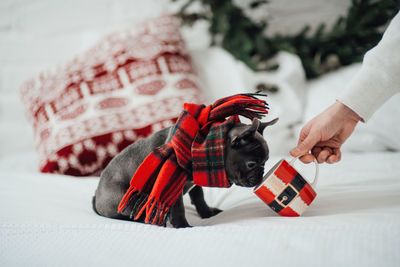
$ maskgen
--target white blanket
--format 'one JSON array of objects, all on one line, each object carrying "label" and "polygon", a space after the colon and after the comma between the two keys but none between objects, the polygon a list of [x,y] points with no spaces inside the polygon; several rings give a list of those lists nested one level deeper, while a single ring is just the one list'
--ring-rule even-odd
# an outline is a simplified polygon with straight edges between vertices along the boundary
[{"label": "white blanket", "polygon": [[[77,178],[66,176],[37,174],[34,165],[21,166],[16,162],[33,162],[35,156],[31,154],[18,154],[0,161],[0,266],[161,266],[310,266],[397,266],[400,261],[398,250],[400,246],[400,171],[397,167],[400,160],[400,153],[345,154],[342,162],[334,167],[322,164],[316,199],[302,217],[290,218],[278,216],[247,188],[233,187],[229,189],[205,189],[205,198],[210,205],[225,210],[213,218],[201,220],[185,195],[186,216],[193,228],[181,229],[165,228],[137,223],[110,219],[98,216],[91,210],[91,199],[99,178]],[[296,163],[296,167],[312,177],[312,166],[306,166]],[[273,156],[267,163],[267,169],[279,159]]]}]

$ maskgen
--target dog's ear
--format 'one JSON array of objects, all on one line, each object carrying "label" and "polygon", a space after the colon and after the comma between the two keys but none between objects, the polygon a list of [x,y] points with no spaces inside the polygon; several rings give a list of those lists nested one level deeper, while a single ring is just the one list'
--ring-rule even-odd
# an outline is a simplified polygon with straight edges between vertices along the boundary
[{"label": "dog's ear", "polygon": [[261,122],[257,130],[260,134],[263,134],[263,132],[267,126],[270,126],[275,124],[279,119],[280,118],[276,118],[268,122]]},{"label": "dog's ear", "polygon": [[237,147],[242,146],[248,143],[254,136],[260,126],[260,122],[257,118],[253,119],[253,120],[251,125],[249,125],[240,132],[235,135],[231,138],[231,146],[233,147]]}]

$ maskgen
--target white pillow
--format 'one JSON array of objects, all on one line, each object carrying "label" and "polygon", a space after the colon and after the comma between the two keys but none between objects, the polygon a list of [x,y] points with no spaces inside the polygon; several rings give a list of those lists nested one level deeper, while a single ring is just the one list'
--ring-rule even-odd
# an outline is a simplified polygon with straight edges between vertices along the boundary
[{"label": "white pillow", "polygon": [[[351,136],[342,147],[343,151],[365,152],[394,150],[400,150],[400,144],[399,140],[400,132],[400,125],[399,121],[400,115],[400,95],[395,95],[380,108],[371,118],[367,123],[360,122]],[[345,86],[357,72],[360,68],[361,64],[354,64],[323,76],[309,83],[307,102],[304,114],[304,124],[335,102],[337,96],[341,93]],[[297,127],[297,133],[301,131],[301,127]]]},{"label": "white pillow", "polygon": [[[234,94],[246,92],[255,92],[258,84],[263,83],[267,85],[273,85],[278,88],[278,92],[274,93],[268,93],[267,101],[270,107],[270,114],[263,120],[271,120],[279,116],[279,122],[265,131],[265,137],[269,145],[271,155],[287,155],[292,145],[295,145],[293,126],[302,119],[305,85],[305,75],[300,61],[297,56],[283,52],[278,54],[275,59],[279,66],[276,71],[264,72],[254,72],[242,63],[237,61],[227,52],[220,48],[212,48],[205,50],[191,51],[191,55],[199,77],[202,82],[201,87],[209,103],[219,98]],[[243,123],[248,123],[245,119]]]}]

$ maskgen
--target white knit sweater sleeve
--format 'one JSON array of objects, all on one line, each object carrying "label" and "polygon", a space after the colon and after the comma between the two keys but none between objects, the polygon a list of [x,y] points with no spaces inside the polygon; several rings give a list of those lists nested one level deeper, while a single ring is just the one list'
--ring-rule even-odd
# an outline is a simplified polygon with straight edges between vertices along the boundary
[{"label": "white knit sweater sleeve", "polygon": [[392,20],[385,32],[380,42],[372,49],[367,52],[364,57],[361,69],[350,82],[342,94],[337,99],[357,113],[364,121],[368,121],[377,109],[381,106],[392,96],[396,93],[400,92],[400,11]]}]

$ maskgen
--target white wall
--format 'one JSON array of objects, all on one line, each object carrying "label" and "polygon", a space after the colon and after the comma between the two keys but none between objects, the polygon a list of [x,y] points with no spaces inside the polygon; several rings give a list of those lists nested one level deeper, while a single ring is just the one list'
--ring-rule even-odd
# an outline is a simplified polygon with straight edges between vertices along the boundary
[{"label": "white wall", "polygon": [[[21,0],[17,1],[5,0],[0,2],[0,93],[16,90],[25,78],[59,62],[67,60],[90,45],[103,35],[115,29],[126,26],[163,11],[163,5],[157,4],[153,1],[111,0],[91,0],[87,1],[77,0],[63,1],[41,0]],[[162,0],[157,2],[164,3],[167,1]]]}]

